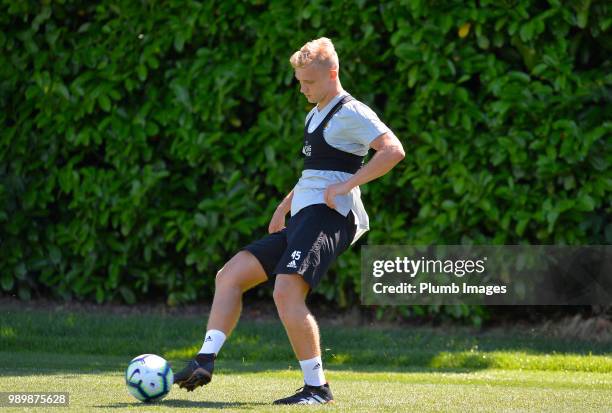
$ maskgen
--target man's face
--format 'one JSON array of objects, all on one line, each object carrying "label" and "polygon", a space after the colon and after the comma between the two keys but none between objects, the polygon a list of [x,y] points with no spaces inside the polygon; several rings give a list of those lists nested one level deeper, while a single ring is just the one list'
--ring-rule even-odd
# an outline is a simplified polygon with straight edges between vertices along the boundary
[{"label": "man's face", "polygon": [[336,71],[331,69],[325,68],[317,64],[311,64],[303,68],[299,68],[295,69],[295,76],[300,84],[300,92],[304,94],[309,102],[315,104],[319,103],[328,94],[331,87],[333,87],[333,81],[335,78]]}]

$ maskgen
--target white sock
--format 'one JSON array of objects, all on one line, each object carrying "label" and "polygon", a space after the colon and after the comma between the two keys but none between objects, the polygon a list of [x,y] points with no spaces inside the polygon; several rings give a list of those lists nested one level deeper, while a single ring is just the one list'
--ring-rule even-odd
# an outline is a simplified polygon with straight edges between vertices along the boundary
[{"label": "white sock", "polygon": [[208,354],[213,353],[217,355],[221,348],[226,338],[225,334],[221,331],[212,329],[207,331],[202,347],[198,353],[199,354]]},{"label": "white sock", "polygon": [[304,380],[307,385],[314,386],[323,386],[326,382],[323,370],[322,361],[320,356],[314,358],[307,360],[299,361],[304,376]]}]

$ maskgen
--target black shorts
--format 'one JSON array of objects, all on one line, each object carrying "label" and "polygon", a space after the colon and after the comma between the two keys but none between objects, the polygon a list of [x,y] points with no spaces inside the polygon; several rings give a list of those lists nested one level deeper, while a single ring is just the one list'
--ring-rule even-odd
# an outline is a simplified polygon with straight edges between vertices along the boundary
[{"label": "black shorts", "polygon": [[349,247],[354,237],[356,230],[352,211],[345,217],[335,210],[330,208],[325,204],[314,204],[301,209],[297,214],[291,217],[283,230],[268,235],[246,246],[243,250],[249,251],[258,259],[267,275],[270,279],[277,274],[300,274],[309,285],[311,289],[315,288],[334,260]]}]

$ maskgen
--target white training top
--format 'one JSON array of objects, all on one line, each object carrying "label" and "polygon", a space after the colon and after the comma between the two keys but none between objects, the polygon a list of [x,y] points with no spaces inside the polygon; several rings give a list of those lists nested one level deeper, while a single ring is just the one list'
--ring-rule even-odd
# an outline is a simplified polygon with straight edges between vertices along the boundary
[{"label": "white training top", "polygon": [[[364,157],[368,152],[370,143],[376,138],[390,130],[368,106],[356,100],[352,100],[343,105],[341,109],[331,118],[323,132],[324,140],[331,146],[337,149]],[[325,203],[324,192],[329,185],[347,181],[354,174],[338,171],[332,171],[305,169],[293,190],[291,209],[292,216],[309,205]],[[360,190],[358,185],[347,194],[335,197],[336,210],[345,217],[352,209],[357,227],[355,236],[351,244],[357,241],[369,228],[369,218],[362,203]],[[316,105],[306,116],[305,124],[312,118],[308,132],[312,133],[335,105],[341,99],[349,93],[343,91],[337,95],[320,111]]]}]

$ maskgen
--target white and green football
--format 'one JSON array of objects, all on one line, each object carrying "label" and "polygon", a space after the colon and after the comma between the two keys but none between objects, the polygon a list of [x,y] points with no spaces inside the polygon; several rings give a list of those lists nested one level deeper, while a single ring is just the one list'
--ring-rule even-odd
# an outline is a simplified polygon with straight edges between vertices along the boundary
[{"label": "white and green football", "polygon": [[130,393],[139,400],[145,402],[152,402],[162,400],[169,392],[173,383],[173,373],[168,362],[162,357],[152,354],[144,354],[136,357],[129,363],[126,372],[126,384]]}]

